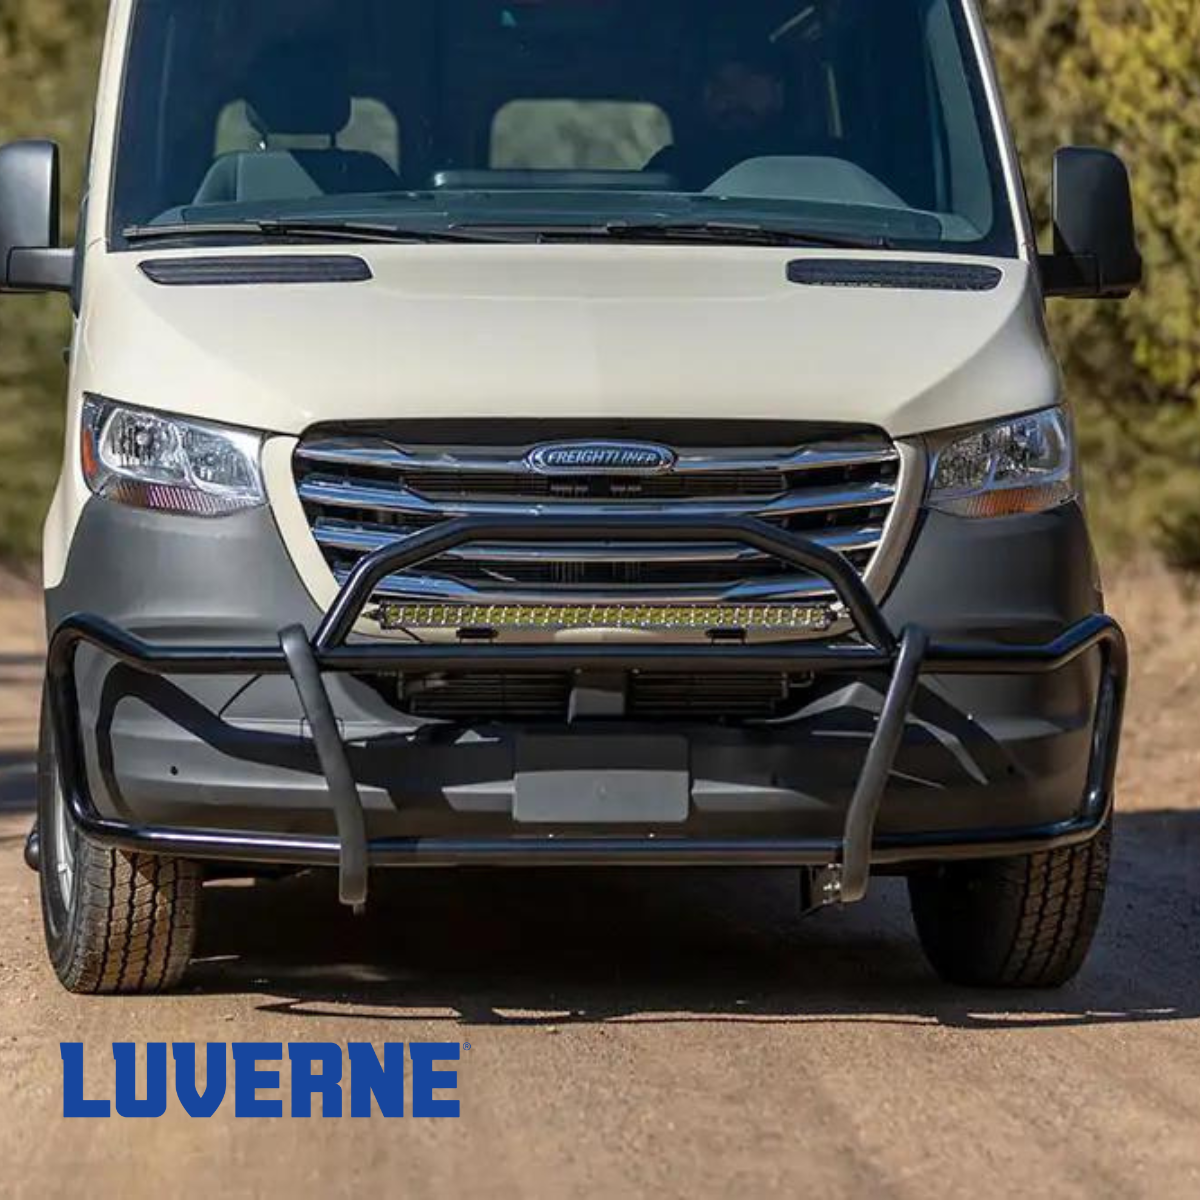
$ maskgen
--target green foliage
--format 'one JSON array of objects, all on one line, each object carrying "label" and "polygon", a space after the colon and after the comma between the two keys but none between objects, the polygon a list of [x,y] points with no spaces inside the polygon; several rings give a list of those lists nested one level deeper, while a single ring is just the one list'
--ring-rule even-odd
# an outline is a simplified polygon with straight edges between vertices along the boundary
[{"label": "green foliage", "polygon": [[1200,160],[1200,7],[1192,0],[1081,0],[1081,51],[1071,66],[1070,87],[1105,116],[1113,140],[1132,166],[1148,286],[1120,310],[1122,345],[1129,350],[1138,386],[1119,399],[1126,423],[1135,423],[1149,451],[1137,462],[1130,513],[1135,521],[1146,522],[1152,537],[1173,566],[1200,570]]},{"label": "green foliage", "polygon": [[1055,302],[1050,320],[1071,395],[1080,417],[1093,513],[1107,550],[1119,551],[1150,538],[1173,564],[1200,569],[1200,244],[1200,7],[1192,0],[994,0],[988,7],[1010,111],[1030,181],[1031,196],[1043,220],[1048,196],[1046,173],[1055,146],[1070,142],[1109,146],[1121,152],[1131,168],[1147,275],[1145,288],[1129,302],[1098,304]]},{"label": "green foliage", "polygon": [[1134,167],[1142,240],[1153,288],[1132,299],[1123,316],[1138,362],[1168,404],[1185,406],[1191,415],[1200,400],[1200,216],[1200,6],[1190,0],[1083,0],[1080,9],[1087,46],[1097,69],[1095,73],[1078,73],[1076,87],[1100,106]]},{"label": "green foliage", "polygon": [[[1200,5],[1194,0],[983,0],[1038,219],[1045,224],[1049,166],[1054,147],[1071,142],[1116,146],[1133,169],[1148,277],[1145,291],[1128,305],[1056,302],[1050,321],[1079,419],[1088,470],[1089,499],[1097,527],[1111,551],[1154,538],[1171,562],[1200,570]],[[69,336],[68,317],[61,299],[10,299],[0,302],[0,557],[24,559],[36,554],[38,527],[59,466],[64,380],[61,351]],[[68,214],[77,202],[106,0],[3,0],[0,4],[0,138],[52,136],[63,144]]]},{"label": "green foliage", "polygon": [[[61,299],[12,297],[0,301],[0,557],[27,561],[36,554],[42,519],[61,459],[61,433],[65,376],[61,351],[69,339],[69,314]],[[63,146],[67,213],[73,212],[79,195],[100,38],[106,5],[102,0],[4,0],[0,10],[0,142],[32,136],[56,138]]]}]

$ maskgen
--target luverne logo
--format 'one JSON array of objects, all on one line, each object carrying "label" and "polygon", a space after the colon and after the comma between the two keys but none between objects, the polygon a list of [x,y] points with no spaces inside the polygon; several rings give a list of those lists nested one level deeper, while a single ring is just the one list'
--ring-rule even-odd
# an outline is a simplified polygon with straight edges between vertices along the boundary
[{"label": "luverne logo", "polygon": [[[258,1093],[280,1090],[283,1043],[206,1043],[203,1092],[199,1090],[196,1043],[172,1043],[176,1093],[185,1111],[193,1118],[211,1118],[221,1106],[228,1091],[228,1053],[231,1047],[235,1071],[234,1116],[282,1118],[283,1098]],[[405,1116],[405,1043],[385,1043],[382,1062],[371,1043],[348,1043],[350,1114],[352,1118],[371,1118],[373,1099],[382,1117],[397,1118]],[[341,1118],[343,1110],[343,1050],[338,1043],[289,1043],[291,1117],[311,1118],[314,1097],[320,1095],[323,1118]],[[112,1050],[116,1066],[115,1106],[118,1116],[155,1119],[166,1114],[168,1097],[167,1043],[159,1042],[146,1045],[144,1088],[135,1043],[113,1043]],[[409,1043],[412,1072],[412,1116],[420,1118],[459,1117],[459,1100],[434,1097],[435,1089],[457,1090],[457,1071],[437,1068],[436,1064],[460,1059],[459,1043]],[[67,1118],[108,1118],[111,1108],[109,1100],[84,1098],[83,1043],[61,1043],[63,1067],[63,1115]]]},{"label": "luverne logo", "polygon": [[630,474],[656,474],[669,471],[676,462],[676,454],[667,447],[651,443],[619,442],[563,442],[536,447],[525,459],[531,469],[544,473],[583,473],[596,471]]}]

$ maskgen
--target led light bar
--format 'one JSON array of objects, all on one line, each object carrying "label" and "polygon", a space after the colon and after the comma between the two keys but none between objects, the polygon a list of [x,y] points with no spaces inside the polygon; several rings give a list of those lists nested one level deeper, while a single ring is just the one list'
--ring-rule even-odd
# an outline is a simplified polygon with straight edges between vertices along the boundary
[{"label": "led light bar", "polygon": [[752,631],[799,631],[826,632],[838,618],[832,604],[719,605],[713,606],[670,605],[472,605],[387,602],[381,605],[377,616],[384,629],[434,629],[520,631],[620,629],[669,632]]}]

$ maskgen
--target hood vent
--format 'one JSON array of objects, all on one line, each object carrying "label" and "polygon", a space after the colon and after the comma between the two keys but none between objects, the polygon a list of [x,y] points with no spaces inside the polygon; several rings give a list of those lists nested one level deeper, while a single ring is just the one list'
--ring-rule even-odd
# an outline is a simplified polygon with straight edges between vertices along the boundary
[{"label": "hood vent", "polygon": [[139,265],[142,273],[156,285],[177,287],[310,284],[364,282],[374,278],[366,260],[350,255],[276,255],[272,256],[212,256],[145,260]]},{"label": "hood vent", "polygon": [[1004,277],[999,269],[983,265],[911,261],[893,262],[829,259],[796,260],[788,264],[788,279],[793,283],[810,286],[980,292],[994,290]]}]

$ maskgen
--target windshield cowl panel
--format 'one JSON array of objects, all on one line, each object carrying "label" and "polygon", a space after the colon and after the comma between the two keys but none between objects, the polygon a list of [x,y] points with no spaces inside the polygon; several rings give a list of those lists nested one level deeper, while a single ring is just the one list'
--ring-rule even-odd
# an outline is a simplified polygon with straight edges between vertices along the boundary
[{"label": "windshield cowl panel", "polygon": [[724,0],[223,0],[138,0],[130,30],[109,229],[112,247],[292,241],[543,242],[570,241],[819,246],[1017,257],[1016,231],[993,119],[960,0],[746,0],[732,9]]}]

